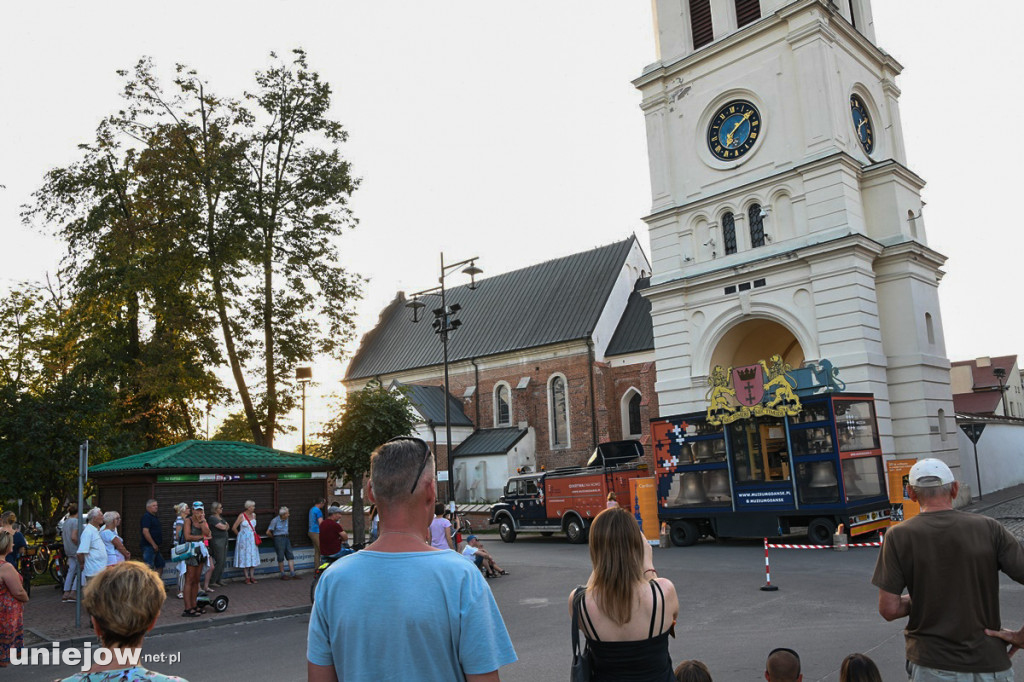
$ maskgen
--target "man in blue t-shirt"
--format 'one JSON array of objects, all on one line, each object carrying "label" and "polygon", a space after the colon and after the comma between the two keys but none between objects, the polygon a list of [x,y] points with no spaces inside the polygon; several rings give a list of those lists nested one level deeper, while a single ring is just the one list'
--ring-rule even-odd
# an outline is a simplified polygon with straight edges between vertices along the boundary
[{"label": "man in blue t-shirt", "polygon": [[[454,552],[434,549],[425,540],[436,499],[434,464],[425,441],[399,437],[377,448],[372,455],[368,499],[377,506],[380,516],[380,533],[372,548],[340,558],[320,577],[310,618],[307,646],[308,681],[466,680],[470,682],[498,682],[498,668],[518,660],[491,591],[477,568]],[[368,608],[352,608],[352,594],[372,594]]]},{"label": "man in blue t-shirt", "polygon": [[146,505],[146,511],[143,515],[140,522],[142,541],[142,554],[144,562],[160,574],[165,566],[165,560],[160,551],[160,546],[162,542],[162,529],[157,515],[158,503],[156,499],[149,499]]},{"label": "man in blue t-shirt", "polygon": [[308,537],[310,538],[314,547],[314,567],[320,566],[320,524],[324,518],[324,514],[325,498],[319,496],[311,508],[308,515],[309,523]]}]

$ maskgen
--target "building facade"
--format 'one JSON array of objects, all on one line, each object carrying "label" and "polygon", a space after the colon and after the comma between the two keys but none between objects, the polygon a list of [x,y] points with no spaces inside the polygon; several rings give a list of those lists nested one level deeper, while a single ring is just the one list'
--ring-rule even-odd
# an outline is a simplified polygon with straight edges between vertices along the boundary
[{"label": "building facade", "polygon": [[920,193],[925,183],[907,166],[896,81],[902,65],[875,44],[870,0],[655,0],[657,59],[633,82],[642,94],[650,160],[652,210],[645,220],[650,229],[653,274],[645,295],[651,303],[660,413],[664,416],[705,409],[711,369],[749,365],[777,354],[793,368],[826,359],[839,369],[847,390],[874,394],[884,454],[904,458],[932,455],[945,459],[956,472],[960,462],[937,290],[945,258],[927,245]]}]

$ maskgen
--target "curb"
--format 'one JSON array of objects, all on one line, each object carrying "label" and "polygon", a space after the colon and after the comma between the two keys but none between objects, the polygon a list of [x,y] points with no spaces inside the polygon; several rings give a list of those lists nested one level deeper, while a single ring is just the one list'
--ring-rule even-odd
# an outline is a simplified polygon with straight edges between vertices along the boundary
[{"label": "curb", "polygon": [[[311,612],[312,605],[302,605],[271,611],[252,612],[222,616],[216,616],[202,620],[188,619],[184,622],[180,622],[157,626],[147,633],[146,639],[165,634],[172,634],[244,622],[301,615]],[[72,637],[60,640],[56,640],[39,631],[25,628],[34,634],[47,640],[44,644],[34,645],[48,647],[55,643],[66,647],[77,646],[90,642],[96,643],[96,635]]]}]

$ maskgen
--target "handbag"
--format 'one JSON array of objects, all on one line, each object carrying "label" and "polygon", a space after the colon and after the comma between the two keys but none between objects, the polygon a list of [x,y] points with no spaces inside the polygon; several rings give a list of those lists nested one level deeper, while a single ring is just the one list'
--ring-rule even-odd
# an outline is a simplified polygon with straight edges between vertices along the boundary
[{"label": "handbag", "polygon": [[195,557],[195,550],[192,542],[184,542],[184,543],[173,545],[171,553],[171,558],[172,562],[186,561]]},{"label": "handbag", "polygon": [[246,521],[250,526],[253,532],[254,536],[254,541],[256,546],[260,546],[262,541],[260,536],[255,532],[255,528],[253,523],[246,515]]},{"label": "handbag", "polygon": [[589,649],[585,643],[581,652],[579,641],[579,614],[580,604],[585,592],[585,587],[578,586],[574,592],[572,614],[572,629],[571,636],[572,640],[573,658],[570,673],[570,682],[589,682],[592,678],[592,664]]}]

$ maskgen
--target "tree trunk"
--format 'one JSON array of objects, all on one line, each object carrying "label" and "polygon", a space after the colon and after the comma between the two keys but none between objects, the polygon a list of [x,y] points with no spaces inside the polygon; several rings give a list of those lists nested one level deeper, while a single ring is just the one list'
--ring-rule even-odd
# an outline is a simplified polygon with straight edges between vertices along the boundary
[{"label": "tree trunk", "polygon": [[217,268],[212,268],[215,301],[227,352],[231,368],[247,420],[253,435],[254,443],[258,445],[264,445],[264,437],[250,396],[234,342],[227,313],[223,289]]},{"label": "tree trunk", "polygon": [[276,378],[274,370],[274,345],[273,312],[274,301],[273,288],[273,249],[274,227],[272,223],[266,228],[263,259],[264,277],[264,308],[263,313],[265,353],[265,373],[267,412],[265,428],[265,443],[266,447],[272,447],[276,429],[277,407]]}]

